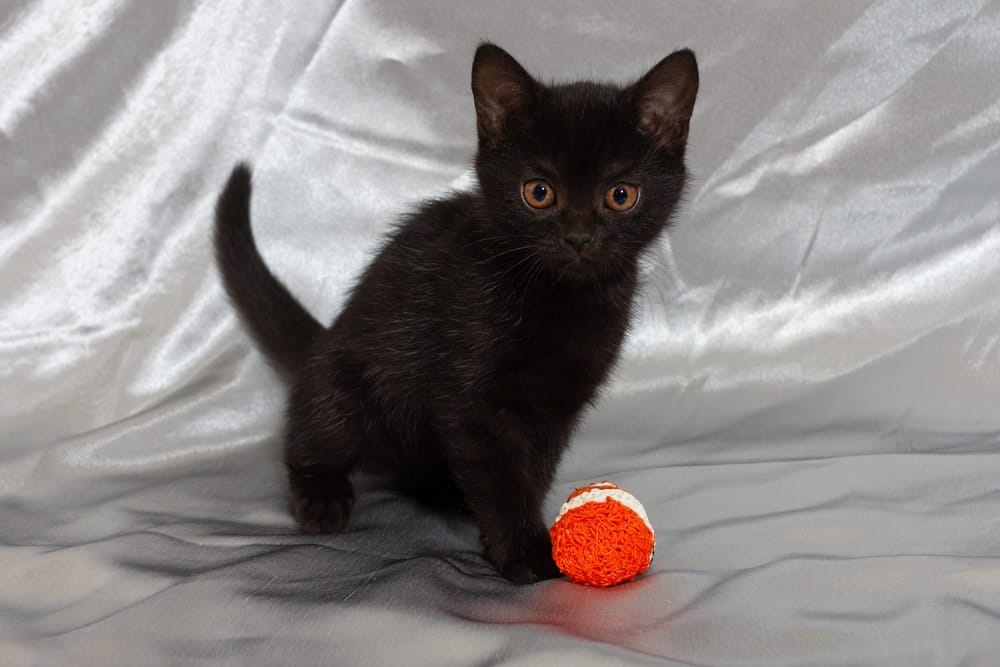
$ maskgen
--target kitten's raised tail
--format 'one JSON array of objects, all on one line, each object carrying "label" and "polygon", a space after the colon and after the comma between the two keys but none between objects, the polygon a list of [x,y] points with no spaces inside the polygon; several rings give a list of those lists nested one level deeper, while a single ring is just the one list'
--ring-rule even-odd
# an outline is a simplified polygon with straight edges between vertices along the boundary
[{"label": "kitten's raised tail", "polygon": [[302,365],[310,346],[323,329],[322,325],[300,304],[266,266],[255,244],[250,221],[251,169],[242,163],[235,167],[216,205],[214,244],[216,256],[225,288],[245,324],[270,361],[282,371],[291,375]]}]

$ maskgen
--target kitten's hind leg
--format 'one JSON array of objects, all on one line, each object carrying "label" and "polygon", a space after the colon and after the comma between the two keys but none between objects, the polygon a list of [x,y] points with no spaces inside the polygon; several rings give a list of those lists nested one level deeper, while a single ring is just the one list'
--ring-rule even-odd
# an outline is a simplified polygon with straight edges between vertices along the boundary
[{"label": "kitten's hind leg", "polygon": [[364,439],[364,410],[354,387],[340,385],[335,377],[333,381],[316,380],[307,375],[294,388],[289,402],[285,457],[290,486],[292,514],[305,533],[331,533],[341,531],[347,523],[354,500],[354,489],[348,475],[358,464]]},{"label": "kitten's hind leg", "polygon": [[335,533],[343,530],[349,517],[354,500],[353,486],[346,472],[340,469],[316,465],[299,467],[289,464],[288,469],[291,492],[291,510],[293,515],[303,532],[311,534]]}]

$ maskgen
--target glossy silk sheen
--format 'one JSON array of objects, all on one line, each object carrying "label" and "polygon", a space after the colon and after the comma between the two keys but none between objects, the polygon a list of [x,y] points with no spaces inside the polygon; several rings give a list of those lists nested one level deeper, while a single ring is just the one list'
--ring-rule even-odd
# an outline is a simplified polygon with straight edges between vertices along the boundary
[{"label": "glossy silk sheen", "polygon": [[[332,664],[337,665],[996,665],[1000,641],[1000,2],[889,0],[785,3],[577,2],[200,2],[12,0],[0,4],[0,588],[0,663],[6,665]],[[387,490],[362,495],[345,535],[316,537],[298,535],[287,511],[279,448],[284,389],[245,335],[220,288],[209,245],[213,202],[234,162],[246,157],[256,165],[255,230],[268,263],[319,317],[329,320],[396,215],[423,197],[468,185],[476,130],[468,69],[480,38],[495,40],[541,77],[629,79],[681,45],[699,53],[701,88],[690,133],[691,186],[676,225],[649,258],[633,333],[612,382],[576,437],[545,507],[551,519],[570,490],[590,480],[610,479],[640,498],[658,535],[653,568],[636,583],[599,591],[556,581],[519,589],[500,579],[481,557],[475,528],[460,517],[436,515]]]}]

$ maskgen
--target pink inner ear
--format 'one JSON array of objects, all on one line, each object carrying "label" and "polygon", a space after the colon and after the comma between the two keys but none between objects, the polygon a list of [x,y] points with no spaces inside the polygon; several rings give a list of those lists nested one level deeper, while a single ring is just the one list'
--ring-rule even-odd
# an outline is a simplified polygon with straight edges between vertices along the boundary
[{"label": "pink inner ear", "polygon": [[498,135],[509,129],[513,119],[527,107],[530,98],[516,82],[508,81],[497,82],[493,89],[475,98],[480,130],[494,135]]},{"label": "pink inner ear", "polygon": [[639,128],[642,133],[652,138],[662,146],[677,146],[686,141],[691,116],[698,88],[698,72],[694,54],[686,50],[676,52],[665,58],[648,72],[635,86],[638,98]]},{"label": "pink inner ear", "polygon": [[492,45],[479,49],[474,63],[472,86],[480,131],[493,136],[500,135],[509,129],[518,116],[525,113],[531,102],[534,83],[530,76],[511,56],[501,49]]},{"label": "pink inner ear", "polygon": [[497,82],[493,91],[492,100],[499,112],[505,115],[512,114],[524,109],[527,105],[529,100],[529,96],[522,85],[518,82],[510,79],[505,79]]},{"label": "pink inner ear", "polygon": [[659,113],[656,109],[644,109],[640,112],[639,125],[640,132],[652,139],[658,144],[665,147],[678,145],[686,142],[689,128],[689,118]]},{"label": "pink inner ear", "polygon": [[510,78],[506,72],[489,72],[474,93],[480,128],[492,134],[499,134],[510,128],[513,119],[526,110],[530,103],[530,95],[523,82]]}]

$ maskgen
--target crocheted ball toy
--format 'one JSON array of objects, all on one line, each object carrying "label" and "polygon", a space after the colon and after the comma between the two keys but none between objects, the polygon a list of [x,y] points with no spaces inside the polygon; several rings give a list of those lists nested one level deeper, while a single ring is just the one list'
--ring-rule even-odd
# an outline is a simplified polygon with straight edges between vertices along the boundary
[{"label": "crocheted ball toy", "polygon": [[655,544],[654,532],[643,507],[635,497],[612,483],[606,481],[581,487],[571,493],[550,530],[554,559],[561,572],[575,583],[605,587],[632,580],[648,568],[652,560]]}]

